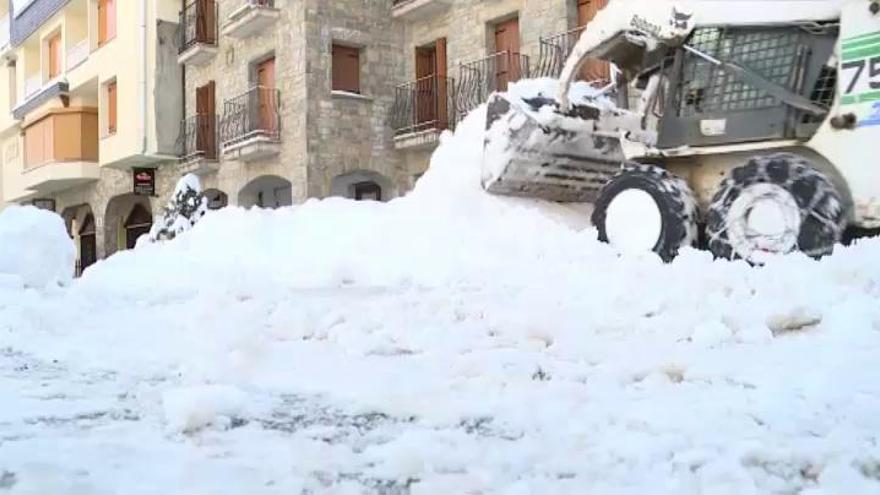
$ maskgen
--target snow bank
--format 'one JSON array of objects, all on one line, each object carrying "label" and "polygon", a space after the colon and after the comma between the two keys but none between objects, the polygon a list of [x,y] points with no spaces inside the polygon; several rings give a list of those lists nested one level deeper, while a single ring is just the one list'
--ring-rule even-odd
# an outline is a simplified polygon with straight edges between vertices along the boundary
[{"label": "snow bank", "polygon": [[89,269],[75,289],[103,297],[111,288],[117,294],[144,301],[207,291],[228,290],[255,296],[280,288],[350,287],[379,286],[438,286],[507,278],[513,264],[526,271],[540,259],[565,259],[574,254],[564,246],[575,242],[587,249],[607,250],[591,241],[595,236],[583,207],[495,197],[485,194],[480,185],[482,143],[485,109],[481,107],[461,123],[455,135],[445,134],[429,168],[410,195],[385,203],[356,202],[339,198],[311,200],[302,205],[276,210],[228,208],[208,213],[194,229],[165,244],[139,246],[136,252],[121,253]]},{"label": "snow bank", "polygon": [[[479,185],[484,109],[479,109],[443,138],[429,170],[410,195],[386,204],[330,199],[276,211],[228,209],[212,213],[173,241],[121,253],[93,267],[69,289],[48,295],[14,288],[0,295],[0,390],[12,390],[10,406],[0,409],[5,441],[0,452],[0,471],[16,472],[23,486],[39,472],[52,472],[73,482],[86,477],[106,493],[327,493],[345,486],[353,492],[471,493],[756,494],[776,493],[879,494],[880,422],[880,239],[860,242],[818,262],[798,254],[775,258],[759,270],[741,262],[715,262],[709,253],[687,250],[671,264],[662,264],[655,256],[623,257],[597,241],[583,210],[538,202],[485,195]],[[33,458],[52,464],[49,470],[27,471]]]},{"label": "snow bank", "polygon": [[67,284],[74,274],[76,256],[75,247],[68,235],[62,218],[57,214],[32,207],[11,206],[0,212],[0,286],[7,286],[19,283],[28,287],[41,288],[53,284]]}]

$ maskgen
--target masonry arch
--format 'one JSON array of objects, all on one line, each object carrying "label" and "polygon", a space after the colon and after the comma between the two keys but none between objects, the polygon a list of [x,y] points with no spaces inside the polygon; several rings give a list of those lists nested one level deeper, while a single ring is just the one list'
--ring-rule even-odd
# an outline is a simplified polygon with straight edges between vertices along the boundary
[{"label": "masonry arch", "polygon": [[90,204],[82,204],[73,206],[64,209],[61,215],[64,220],[69,235],[73,240],[77,250],[77,256],[76,269],[77,275],[81,274],[83,270],[94,264],[98,259],[97,250],[97,233],[95,217]]},{"label": "masonry arch", "polygon": [[256,207],[263,208],[269,208],[273,209],[292,205],[292,186],[291,182],[278,176],[270,175],[255,178],[242,188],[238,196],[238,205],[247,208]]},{"label": "masonry arch", "polygon": [[147,197],[129,193],[112,198],[108,203],[105,215],[104,225],[105,237],[104,241],[105,253],[109,255],[121,250],[130,249],[134,247],[138,238],[149,232],[153,222],[151,203]]},{"label": "masonry arch", "polygon": [[228,206],[228,195],[219,189],[206,189],[203,193],[207,201],[208,210],[217,210]]},{"label": "masonry arch", "polygon": [[388,201],[396,196],[396,189],[393,182],[385,176],[374,171],[364,170],[359,170],[339,175],[334,178],[331,183],[331,195],[357,200]]}]

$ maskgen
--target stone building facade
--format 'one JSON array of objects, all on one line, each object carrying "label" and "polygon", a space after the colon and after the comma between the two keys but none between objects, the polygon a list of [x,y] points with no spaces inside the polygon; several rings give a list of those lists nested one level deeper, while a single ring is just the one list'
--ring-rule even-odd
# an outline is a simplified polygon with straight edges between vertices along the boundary
[{"label": "stone building facade", "polygon": [[[22,203],[46,200],[67,219],[75,239],[84,224],[99,259],[132,244],[126,232],[142,233],[142,217],[158,214],[181,174],[198,173],[212,206],[277,207],[330,196],[387,200],[406,193],[426,169],[440,134],[495,91],[522,77],[554,75],[550,58],[558,64],[566,54],[560,37],[584,22],[584,8],[601,8],[605,0],[33,0],[24,16],[10,15],[12,31],[20,40],[0,47],[6,66],[16,73],[17,87],[0,77],[0,145],[3,149],[0,201]],[[83,107],[98,114],[98,153],[72,167],[65,160],[42,164],[38,169],[51,172],[42,183],[25,163],[29,120],[45,111],[47,107]],[[30,91],[31,64],[45,59],[45,39],[60,25],[65,48],[62,77],[44,77],[39,92],[47,98],[37,101]],[[95,14],[110,3],[119,20],[120,34],[105,46],[94,39],[101,28]],[[106,85],[119,77],[118,133],[108,137]],[[122,59],[144,66],[147,95],[115,73]],[[154,170],[156,190],[152,197],[132,193],[133,170],[144,167]],[[134,34],[142,16],[148,27],[145,46]],[[136,104],[145,96],[145,108]]]}]

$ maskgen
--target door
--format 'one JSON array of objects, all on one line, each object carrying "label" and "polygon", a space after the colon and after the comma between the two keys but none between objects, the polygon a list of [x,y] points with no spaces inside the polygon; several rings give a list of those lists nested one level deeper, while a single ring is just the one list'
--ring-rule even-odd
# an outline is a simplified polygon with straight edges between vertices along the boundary
[{"label": "door", "polygon": [[514,82],[520,79],[522,75],[522,71],[520,55],[520,46],[519,25],[518,18],[514,18],[497,24],[495,30],[495,45],[496,49],[495,70],[495,79],[496,85],[495,89],[502,91],[506,90],[510,82]]},{"label": "door", "polygon": [[437,62],[436,58],[436,46],[416,48],[416,73],[415,106],[414,110],[417,125],[433,123],[437,119],[436,104],[436,66]]},{"label": "door", "polygon": [[440,38],[433,45],[416,49],[416,71],[415,106],[414,110],[417,124],[432,124],[435,129],[443,129],[447,128],[448,110],[447,106],[448,97],[446,38]]},{"label": "door", "polygon": [[275,59],[273,57],[257,65],[256,72],[257,93],[259,120],[259,125],[258,129],[264,131],[269,134],[274,134],[277,130],[277,124],[275,112]]},{"label": "door", "polygon": [[215,23],[215,0],[196,0],[196,41],[202,43],[207,43],[212,44],[216,42]]},{"label": "door", "polygon": [[215,81],[210,81],[205,85],[197,88],[196,93],[196,147],[195,151],[203,153],[206,159],[217,159],[216,132],[215,87]]},{"label": "door", "polygon": [[[603,84],[610,81],[610,66],[607,62],[595,59],[589,59],[584,64],[581,70],[580,79],[586,81],[599,81]],[[578,0],[578,26],[589,29],[588,25],[599,11],[608,5],[609,0]]]}]

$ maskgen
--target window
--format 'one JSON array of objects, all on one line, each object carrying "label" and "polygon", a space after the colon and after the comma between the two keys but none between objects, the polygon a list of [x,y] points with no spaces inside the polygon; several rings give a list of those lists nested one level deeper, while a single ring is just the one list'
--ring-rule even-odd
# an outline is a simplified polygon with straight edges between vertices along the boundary
[{"label": "window", "polygon": [[106,85],[107,109],[107,130],[108,134],[115,134],[117,130],[117,85],[116,81],[112,81]]},{"label": "window", "polygon": [[47,42],[48,60],[48,77],[50,80],[58,77],[61,73],[61,34],[59,33],[50,37]]},{"label": "window", "polygon": [[98,0],[98,45],[100,46],[116,37],[116,0]]},{"label": "window", "polygon": [[334,44],[332,47],[332,90],[337,91],[342,91],[360,94],[360,49],[355,47],[346,46]]}]

